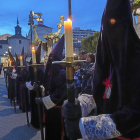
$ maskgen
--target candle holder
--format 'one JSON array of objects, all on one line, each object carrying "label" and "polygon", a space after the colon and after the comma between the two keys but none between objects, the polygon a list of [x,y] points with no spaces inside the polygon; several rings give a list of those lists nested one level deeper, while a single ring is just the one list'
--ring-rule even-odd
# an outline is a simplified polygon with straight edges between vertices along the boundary
[{"label": "candle holder", "polygon": [[6,69],[13,68],[13,66],[5,66],[7,67],[3,67]]},{"label": "candle holder", "polygon": [[64,67],[73,67],[78,63],[86,62],[86,60],[76,60],[72,61],[55,61],[51,63],[54,64],[59,64]]},{"label": "candle holder", "polygon": [[67,87],[67,93],[68,101],[72,103],[75,101],[74,86],[74,67],[77,63],[81,63],[87,61],[85,60],[72,60],[75,58],[71,57],[67,57],[66,60],[67,61],[55,61],[51,63],[54,64],[59,64],[64,67],[66,67],[66,73]]},{"label": "candle holder", "polygon": [[18,66],[19,68],[23,68],[27,66]]}]

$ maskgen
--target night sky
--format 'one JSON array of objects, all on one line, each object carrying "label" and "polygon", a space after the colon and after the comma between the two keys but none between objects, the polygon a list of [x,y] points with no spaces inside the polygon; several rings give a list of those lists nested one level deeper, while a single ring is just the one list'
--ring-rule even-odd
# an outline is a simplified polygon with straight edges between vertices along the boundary
[{"label": "night sky", "polygon": [[[43,13],[42,19],[43,18],[44,19],[44,23],[45,25],[53,28],[53,32],[57,32],[57,23],[61,23],[59,17],[63,15],[64,15],[65,19],[63,20],[67,20],[68,16],[68,0],[0,0],[0,35],[5,34],[9,34],[14,35],[15,31],[14,27],[16,26],[17,20],[17,16],[18,14],[19,24],[22,28],[22,35],[24,36],[28,33],[30,26],[29,28],[28,22],[30,11],[39,12]],[[71,0],[72,12],[73,28],[75,27],[79,27],[82,29],[89,29],[96,30],[94,31],[100,30],[101,19],[106,2],[106,0]],[[37,24],[37,22],[34,23]],[[63,26],[62,29],[64,28]]]}]

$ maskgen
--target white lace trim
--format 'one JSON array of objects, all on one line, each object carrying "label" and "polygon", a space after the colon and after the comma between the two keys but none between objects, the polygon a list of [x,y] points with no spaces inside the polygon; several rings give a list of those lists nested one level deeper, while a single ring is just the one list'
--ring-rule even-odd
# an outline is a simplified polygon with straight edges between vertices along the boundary
[{"label": "white lace trim", "polygon": [[50,109],[56,105],[57,104],[55,104],[51,101],[50,96],[45,96],[47,97],[43,97],[42,100],[44,104],[47,109]]},{"label": "white lace trim", "polygon": [[82,94],[82,95],[78,97],[78,99],[80,102],[81,109],[82,113],[82,117],[86,117],[92,110],[92,109],[96,108],[96,104],[94,100],[92,95],[84,94]]},{"label": "white lace trim", "polygon": [[110,115],[108,114],[102,114],[102,115],[87,117],[81,118],[80,123],[79,121],[79,125],[81,132],[82,135],[84,140],[103,140],[112,138],[116,137],[121,136],[121,133],[116,129],[116,125],[110,117]]}]

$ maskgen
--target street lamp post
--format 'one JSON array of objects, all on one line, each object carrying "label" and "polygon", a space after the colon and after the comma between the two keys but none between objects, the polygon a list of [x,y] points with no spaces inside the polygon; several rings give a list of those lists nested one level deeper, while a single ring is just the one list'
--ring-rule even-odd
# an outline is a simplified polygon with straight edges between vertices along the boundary
[{"label": "street lamp post", "polygon": [[12,47],[10,46],[9,45],[8,50],[11,52]]},{"label": "street lamp post", "polygon": [[34,23],[33,18],[34,12],[32,11],[30,11],[29,18],[28,25],[30,25],[31,35],[31,48],[32,46],[32,26]]}]

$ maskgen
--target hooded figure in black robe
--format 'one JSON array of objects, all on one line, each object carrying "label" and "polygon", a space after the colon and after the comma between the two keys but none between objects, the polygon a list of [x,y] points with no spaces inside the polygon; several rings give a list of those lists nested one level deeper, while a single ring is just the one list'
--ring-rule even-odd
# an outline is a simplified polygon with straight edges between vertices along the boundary
[{"label": "hooded figure in black robe", "polygon": [[[16,77],[15,82],[15,93],[17,102],[19,105],[18,94],[18,88],[20,85],[18,80],[17,79]],[[20,61],[16,53],[15,54],[16,59],[15,66],[16,74],[18,75],[20,71],[18,66],[20,66]]]},{"label": "hooded figure in black robe", "polygon": [[[19,109],[21,109],[23,113],[24,111],[25,113],[25,104],[24,97],[23,93],[22,84],[24,84],[22,80],[22,75],[26,81],[27,76],[28,78],[29,72],[27,70],[26,64],[27,65],[25,62],[24,47],[23,48],[21,54],[21,55],[23,59],[23,65],[25,66],[21,72],[21,68],[17,68],[18,72],[17,70],[18,74],[16,79],[17,81],[17,89],[18,87],[17,91],[18,89],[17,97],[18,99],[17,100],[19,105]],[[18,65],[20,65],[18,61],[17,64]],[[27,94],[27,90],[25,89],[26,90],[25,93]],[[29,103],[27,103],[27,106],[29,106]],[[26,95],[27,99],[29,97]],[[28,100],[28,99],[25,100],[29,101]]]},{"label": "hooded figure in black robe", "polygon": [[[11,79],[12,73],[13,68],[9,68],[7,72],[8,80],[8,98],[10,98],[11,102],[13,100],[14,96],[14,89],[15,91],[14,86],[14,82],[12,78]],[[10,51],[8,49],[9,57],[9,58],[11,62],[11,66],[14,66],[15,65],[15,61]]]},{"label": "hooded figure in black robe", "polygon": [[[97,51],[96,56],[95,67],[90,84],[92,88],[84,91],[85,95],[91,91],[94,99],[97,106],[97,116],[83,117],[79,120],[78,118],[76,121],[77,122],[66,120],[67,128],[67,132],[69,136],[75,138],[76,136],[75,132],[78,131],[77,127],[79,127],[81,132],[83,138],[88,140],[99,139],[116,139],[114,138],[122,139],[126,138],[131,139],[140,138],[140,75],[140,41],[135,31],[133,26],[131,9],[129,0],[108,0],[103,14],[100,35],[98,40]],[[68,119],[68,115],[67,113],[69,109],[65,106],[69,103],[65,103],[63,107],[63,113],[66,119]],[[89,109],[89,114],[90,110],[88,106],[90,102],[87,99],[84,109]],[[70,128],[74,130],[71,134]],[[75,128],[71,126],[75,124]],[[78,125],[78,120],[79,122],[79,126]]]},{"label": "hooded figure in black robe", "polygon": [[45,73],[44,82],[43,84],[45,88],[45,97],[42,98],[42,100],[46,108],[45,113],[45,118],[46,116],[45,123],[45,140],[66,140],[68,139],[65,134],[64,131],[63,119],[62,115],[62,111],[61,107],[63,103],[63,101],[67,98],[66,89],[66,72],[64,68],[59,64],[52,64],[53,61],[61,61],[62,59],[62,55],[64,44],[64,36],[62,36],[62,37],[51,52],[47,63]]},{"label": "hooded figure in black robe", "polygon": [[[31,122],[32,126],[36,128],[40,128],[39,121],[38,109],[37,105],[35,101],[36,96],[37,97],[36,93],[36,89],[33,86],[35,81],[34,76],[34,71],[32,66],[29,66],[29,73],[30,73],[27,79],[25,80],[29,82],[26,82],[26,87],[30,90],[29,99],[30,97],[30,102],[31,118]],[[38,65],[37,68],[37,78],[40,86],[41,85],[43,84],[44,74],[44,66],[42,65]],[[41,44],[40,44],[36,51],[36,60],[37,64],[40,64],[41,56]],[[42,119],[43,119],[43,105],[40,106],[40,107]],[[41,93],[41,89],[39,92],[40,96],[41,97],[42,97]],[[32,58],[30,61],[30,64],[32,64]]]}]

